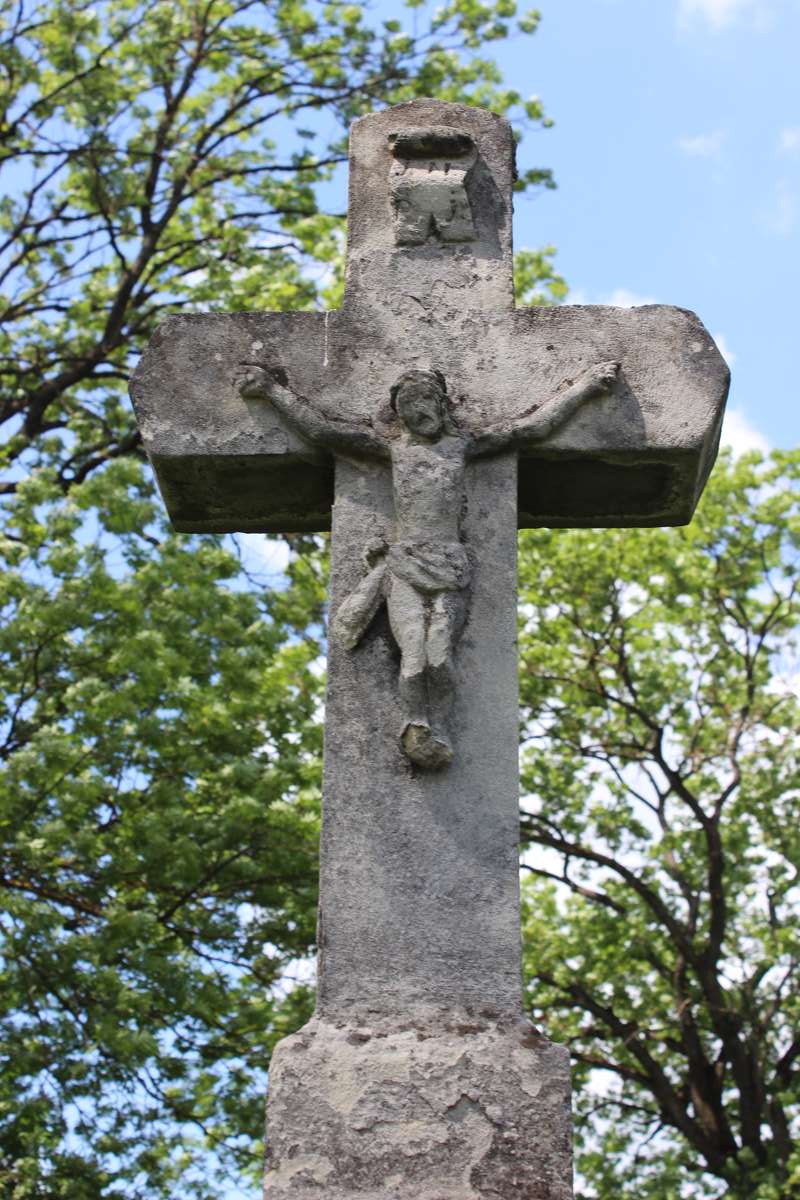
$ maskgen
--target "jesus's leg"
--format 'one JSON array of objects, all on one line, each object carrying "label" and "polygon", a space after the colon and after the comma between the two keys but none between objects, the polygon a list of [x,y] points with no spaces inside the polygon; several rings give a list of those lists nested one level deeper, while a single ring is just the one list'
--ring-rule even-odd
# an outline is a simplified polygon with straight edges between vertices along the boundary
[{"label": "jesus's leg", "polygon": [[468,599],[466,589],[456,592],[439,593],[433,601],[426,642],[426,649],[429,714],[434,731],[440,739],[447,740],[447,721],[454,701],[455,678],[453,655],[455,645],[461,633],[466,619]]},{"label": "jesus's leg", "polygon": [[428,724],[427,688],[425,678],[426,655],[425,648],[426,615],[424,599],[405,581],[392,576],[387,591],[387,607],[390,626],[401,655],[399,690],[403,707],[404,727],[411,723]]},{"label": "jesus's leg", "polygon": [[452,750],[448,742],[438,737],[432,732],[428,709],[428,695],[429,675],[427,668],[426,643],[430,601],[405,581],[392,575],[387,596],[387,606],[391,628],[401,654],[399,689],[403,710],[403,717],[400,739],[403,750],[409,759],[417,765],[427,769],[437,769],[447,765],[452,760]]}]

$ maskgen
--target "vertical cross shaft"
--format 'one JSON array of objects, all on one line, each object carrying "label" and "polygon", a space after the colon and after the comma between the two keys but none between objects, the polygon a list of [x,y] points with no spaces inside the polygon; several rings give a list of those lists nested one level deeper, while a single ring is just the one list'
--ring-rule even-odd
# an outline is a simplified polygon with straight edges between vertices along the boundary
[{"label": "vertical cross shaft", "polygon": [[[468,544],[480,548],[472,580],[469,620],[458,646],[452,731],[457,753],[447,771],[426,771],[409,764],[398,743],[397,656],[385,613],[378,616],[359,648],[350,652],[334,634],[329,645],[320,888],[318,1010],[313,1022],[276,1049],[269,1082],[267,1200],[476,1200],[480,1197],[571,1200],[568,1054],[541,1038],[522,1017],[518,869],[518,731],[516,629],[516,460],[508,454],[469,469],[463,530]],[[361,576],[365,531],[392,526],[393,506],[386,471],[339,461],[336,474],[331,602],[334,613]]]},{"label": "vertical cross shaft", "polygon": [[[462,1007],[518,1014],[522,1004],[518,894],[518,817],[516,611],[516,461],[509,455],[469,470],[462,536],[474,553],[467,625],[460,640],[452,726],[459,750],[445,773],[415,769],[398,750],[401,716],[397,700],[397,656],[385,614],[360,648],[348,652],[332,630],[326,712],[325,791],[321,865],[319,1008],[322,1014],[341,1015],[355,1009],[401,1016]],[[353,129],[346,307],[359,313],[374,332],[385,324],[387,339],[396,338],[403,308],[421,309],[416,296],[442,295],[442,306],[461,305],[468,288],[471,307],[492,311],[512,308],[510,188],[513,154],[508,124],[486,113],[463,110],[460,130],[437,122],[442,106],[414,104],[384,115],[379,131],[371,118]],[[383,467],[367,471],[340,460],[337,466],[331,603],[334,612],[359,579],[365,534],[390,533],[395,519],[389,475]],[[400,337],[393,365],[397,373],[417,363],[437,366],[436,351]],[[441,239],[436,225],[455,213],[457,226]],[[476,145],[481,144],[481,166],[476,178]],[[413,245],[407,229],[423,229]],[[471,172],[470,200],[463,180]]]},{"label": "vertical cross shaft", "polygon": [[[516,632],[517,461],[513,452],[469,464],[459,505],[460,536],[470,560],[468,612],[457,646],[450,730],[456,754],[445,770],[427,770],[408,760],[399,743],[403,714],[398,699],[399,656],[391,594],[354,649],[345,644],[334,619],[330,625],[320,886],[318,1009],[313,1023],[280,1047],[273,1066],[268,1126],[272,1166],[266,1177],[269,1200],[329,1199],[468,1200],[497,1195],[562,1200],[571,1197],[567,1055],[538,1038],[522,1018],[518,870],[518,702]],[[328,357],[364,355],[375,374],[441,366],[454,386],[444,341],[463,325],[462,308],[510,313],[512,306],[510,220],[512,149],[508,125],[487,114],[458,110],[466,164],[453,183],[437,153],[459,151],[443,137],[424,138],[443,106],[414,106],[362,123],[353,136],[346,313],[362,335],[355,343],[329,334]],[[331,602],[334,618],[364,578],[364,543],[375,536],[389,543],[399,537],[397,459],[387,467],[339,457],[336,464]],[[398,159],[398,145],[431,156],[429,171]],[[424,460],[407,486],[421,494],[433,485]],[[387,143],[394,151],[388,182],[395,209],[386,205]]]}]

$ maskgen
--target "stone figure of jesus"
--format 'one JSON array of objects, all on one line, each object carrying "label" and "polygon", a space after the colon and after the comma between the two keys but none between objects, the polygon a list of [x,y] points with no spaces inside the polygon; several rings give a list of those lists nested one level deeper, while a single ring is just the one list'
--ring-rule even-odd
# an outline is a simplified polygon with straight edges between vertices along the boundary
[{"label": "stone figure of jesus", "polygon": [[465,471],[468,460],[520,448],[545,439],[587,400],[613,388],[620,364],[608,361],[590,367],[578,379],[510,423],[470,433],[458,427],[449,408],[445,377],[437,370],[411,369],[402,374],[391,389],[390,404],[397,421],[394,436],[379,434],[372,424],[333,420],[287,386],[282,372],[251,368],[239,384],[242,395],[267,399],[306,440],[339,454],[377,458],[391,465],[395,526],[390,542],[372,540],[365,546],[365,577],[339,608],[333,623],[348,649],[355,649],[381,604],[386,603],[391,630],[400,651],[401,746],[408,759],[422,769],[444,769],[453,759],[453,749],[447,727],[454,691],[454,651],[468,614],[471,564],[461,533],[461,517],[465,493]]}]

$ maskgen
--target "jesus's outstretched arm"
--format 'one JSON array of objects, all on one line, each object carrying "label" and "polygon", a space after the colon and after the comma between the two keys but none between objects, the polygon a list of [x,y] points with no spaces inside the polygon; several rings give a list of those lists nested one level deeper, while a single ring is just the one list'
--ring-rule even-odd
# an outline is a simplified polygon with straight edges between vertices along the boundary
[{"label": "jesus's outstretched arm", "polygon": [[368,427],[323,413],[305,397],[295,392],[284,383],[279,372],[253,366],[244,372],[239,382],[239,391],[244,398],[268,401],[289,424],[306,440],[337,452],[383,458],[389,458],[389,452],[385,442]]},{"label": "jesus's outstretched arm", "polygon": [[469,451],[471,458],[495,453],[543,440],[568,420],[584,402],[612,388],[618,376],[620,364],[614,360],[597,364],[589,368],[574,382],[534,410],[499,428],[489,428],[483,433],[476,435],[471,444]]}]

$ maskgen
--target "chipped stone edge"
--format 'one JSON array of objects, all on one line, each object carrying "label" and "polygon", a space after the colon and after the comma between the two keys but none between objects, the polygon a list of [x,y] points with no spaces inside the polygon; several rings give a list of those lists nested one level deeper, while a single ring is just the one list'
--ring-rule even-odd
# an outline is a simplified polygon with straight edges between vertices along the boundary
[{"label": "chipped stone edge", "polygon": [[519,1196],[531,1200],[572,1200],[569,1050],[550,1042],[524,1018],[489,1018],[464,1011],[405,1021],[354,1013],[354,1023],[330,1022],[317,1017],[277,1046],[271,1066],[267,1124],[268,1146],[265,1200],[465,1200]]}]

